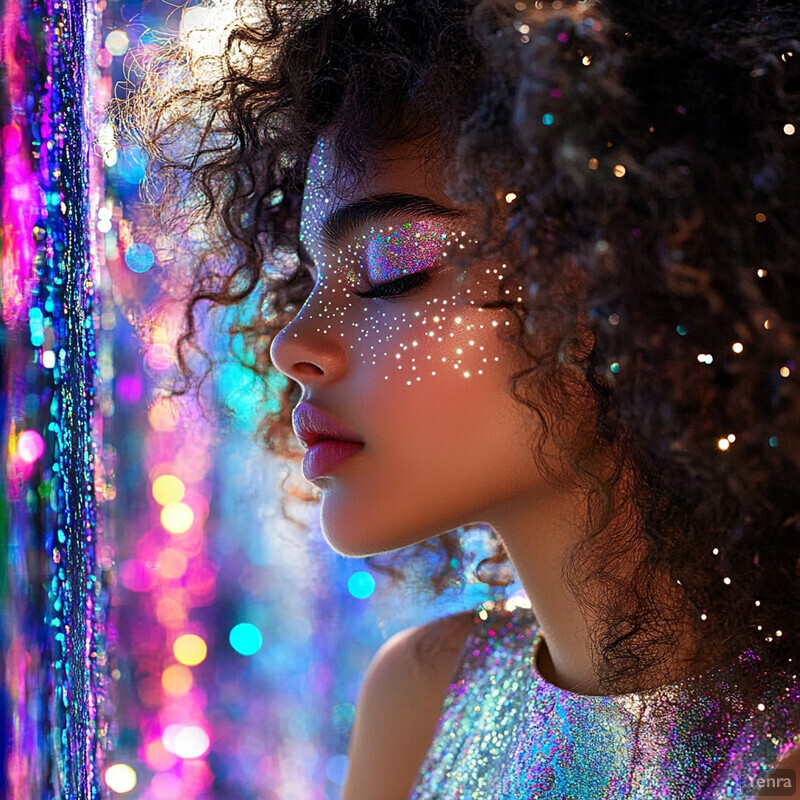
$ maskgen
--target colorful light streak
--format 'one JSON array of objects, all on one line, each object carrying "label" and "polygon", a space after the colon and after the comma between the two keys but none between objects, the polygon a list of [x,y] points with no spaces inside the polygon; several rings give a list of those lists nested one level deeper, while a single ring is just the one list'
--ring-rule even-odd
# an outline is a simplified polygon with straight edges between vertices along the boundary
[{"label": "colorful light streak", "polygon": [[88,148],[94,75],[86,64],[97,21],[82,4],[48,0],[38,4],[12,1],[5,5],[1,43],[6,82],[2,110],[2,322],[9,329],[5,378],[9,401],[2,429],[9,453],[11,486],[5,489],[9,552],[3,626],[11,736],[6,753],[4,796],[16,799],[44,795],[66,800],[100,797],[100,772],[107,720],[103,706],[106,658],[105,632],[107,560],[98,565],[98,501],[95,489],[102,420],[96,399],[97,347],[95,336],[96,289],[100,278],[88,222],[97,199],[101,173]]}]

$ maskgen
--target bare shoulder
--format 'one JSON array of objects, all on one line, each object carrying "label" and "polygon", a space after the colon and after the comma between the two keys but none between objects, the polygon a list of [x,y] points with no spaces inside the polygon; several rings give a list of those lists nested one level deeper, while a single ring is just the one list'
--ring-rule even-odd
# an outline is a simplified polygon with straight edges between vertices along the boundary
[{"label": "bare shoulder", "polygon": [[474,619],[473,612],[467,611],[398,632],[381,646],[369,665],[359,695],[348,754],[349,764],[342,800],[407,800],[433,736],[437,721],[460,654]]}]

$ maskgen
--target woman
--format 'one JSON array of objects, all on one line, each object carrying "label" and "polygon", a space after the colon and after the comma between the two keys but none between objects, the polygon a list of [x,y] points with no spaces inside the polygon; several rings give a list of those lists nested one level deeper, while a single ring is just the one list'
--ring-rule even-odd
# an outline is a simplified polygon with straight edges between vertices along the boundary
[{"label": "woman", "polygon": [[452,554],[454,527],[489,524],[499,544],[494,566],[510,558],[532,608],[455,615],[396,635],[378,651],[362,686],[351,743],[345,800],[408,798],[723,797],[753,796],[800,763],[790,752],[800,737],[800,688],[792,670],[799,655],[797,594],[800,550],[800,409],[794,366],[800,327],[796,255],[800,228],[795,123],[800,107],[798,24],[786,6],[732,2],[552,2],[452,0],[331,1],[289,9],[270,3],[234,30],[214,77],[153,101],[155,69],[145,81],[142,139],[160,160],[164,211],[204,215],[211,246],[196,268],[182,352],[185,370],[197,303],[241,304],[261,288],[263,317],[240,325],[267,376],[277,369],[288,378],[279,411],[266,419],[271,446],[282,449],[290,420],[304,449],[303,473],[320,491],[323,534],[339,553],[356,556],[385,553],[440,537]]}]

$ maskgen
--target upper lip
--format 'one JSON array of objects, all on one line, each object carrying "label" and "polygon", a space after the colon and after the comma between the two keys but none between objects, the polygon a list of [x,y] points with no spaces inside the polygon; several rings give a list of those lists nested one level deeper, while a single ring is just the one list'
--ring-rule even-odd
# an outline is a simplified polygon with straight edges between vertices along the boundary
[{"label": "upper lip", "polygon": [[310,447],[321,440],[336,440],[363,443],[356,433],[348,429],[328,416],[318,408],[306,402],[300,402],[293,411],[292,418],[293,429],[297,437],[306,447]]}]

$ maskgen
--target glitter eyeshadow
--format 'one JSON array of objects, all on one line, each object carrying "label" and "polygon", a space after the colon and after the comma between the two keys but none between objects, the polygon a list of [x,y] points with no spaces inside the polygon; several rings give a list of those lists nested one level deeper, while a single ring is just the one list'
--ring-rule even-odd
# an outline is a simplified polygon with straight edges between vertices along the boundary
[{"label": "glitter eyeshadow", "polygon": [[389,225],[379,229],[372,228],[340,252],[337,260],[342,270],[342,275],[347,285],[355,288],[366,278],[371,285],[389,282],[402,276],[427,270],[440,258],[447,256],[447,246],[466,235],[449,233],[442,223],[433,220],[407,221],[395,226]]},{"label": "glitter eyeshadow", "polygon": [[752,787],[800,740],[800,684],[787,670],[768,669],[754,650],[747,650],[736,659],[699,675],[645,692],[609,697],[574,694],[546,682],[536,668],[536,654],[545,636],[529,609],[519,608],[510,612],[500,609],[479,611],[464,645],[430,745],[409,800],[426,800],[450,798],[493,800],[534,797],[544,800],[611,800],[615,798],[701,798],[717,800],[757,793]]},{"label": "glitter eyeshadow", "polygon": [[387,282],[400,276],[427,269],[440,257],[446,254],[447,233],[439,222],[430,221],[407,222],[397,227],[390,226],[386,231],[377,231],[366,237],[363,245],[367,270],[370,281],[374,283]]}]

